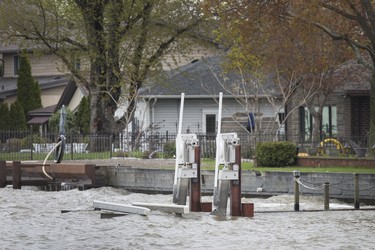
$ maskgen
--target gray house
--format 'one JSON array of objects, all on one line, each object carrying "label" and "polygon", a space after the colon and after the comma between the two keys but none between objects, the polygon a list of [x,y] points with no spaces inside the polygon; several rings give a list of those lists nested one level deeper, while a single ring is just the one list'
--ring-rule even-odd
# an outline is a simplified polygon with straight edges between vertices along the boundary
[{"label": "gray house", "polygon": [[256,125],[255,129],[270,133],[276,132],[280,127],[278,123],[278,113],[283,111],[283,108],[277,109],[271,104],[267,98],[270,89],[275,89],[271,81],[262,84],[262,90],[258,89],[249,93],[245,93],[244,85],[244,79],[239,74],[231,73],[225,73],[224,69],[221,65],[223,61],[222,57],[212,57],[193,61],[189,64],[168,72],[162,77],[149,84],[139,92],[140,100],[138,104],[138,110],[135,115],[134,128],[141,130],[145,130],[148,128],[160,133],[176,133],[178,127],[181,93],[185,93],[182,133],[216,133],[217,129],[218,109],[218,101],[219,93],[223,92],[222,128],[222,132],[233,132],[245,133],[248,121],[249,113],[253,113],[255,118]]}]

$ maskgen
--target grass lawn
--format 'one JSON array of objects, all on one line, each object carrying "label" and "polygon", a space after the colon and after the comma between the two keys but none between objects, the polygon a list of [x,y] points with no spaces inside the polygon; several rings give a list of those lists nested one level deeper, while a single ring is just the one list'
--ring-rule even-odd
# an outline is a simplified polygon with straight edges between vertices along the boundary
[{"label": "grass lawn", "polygon": [[[371,174],[375,174],[375,165],[373,168],[361,167],[342,167],[338,166],[326,167],[301,167],[297,166],[287,167],[276,168],[266,167],[254,167],[253,162],[241,162],[241,169],[244,170],[260,171],[261,172],[269,171],[292,172],[295,170],[302,172],[313,172],[346,173],[354,173]],[[201,166],[202,170],[214,170],[215,166],[215,161],[210,159],[202,159]]]}]

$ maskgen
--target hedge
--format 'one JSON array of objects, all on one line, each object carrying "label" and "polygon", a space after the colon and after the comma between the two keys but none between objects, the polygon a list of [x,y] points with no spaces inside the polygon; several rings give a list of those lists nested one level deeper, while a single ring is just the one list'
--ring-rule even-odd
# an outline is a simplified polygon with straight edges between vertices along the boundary
[{"label": "hedge", "polygon": [[291,166],[295,164],[296,157],[297,153],[296,146],[293,142],[258,142],[256,149],[256,157],[258,166],[271,167],[280,167]]}]

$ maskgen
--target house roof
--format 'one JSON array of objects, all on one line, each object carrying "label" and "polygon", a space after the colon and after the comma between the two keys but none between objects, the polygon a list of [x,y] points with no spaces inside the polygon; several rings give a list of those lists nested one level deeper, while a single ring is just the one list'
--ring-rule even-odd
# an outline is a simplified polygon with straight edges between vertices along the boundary
[{"label": "house roof", "polygon": [[44,108],[36,109],[28,112],[28,114],[31,118],[27,122],[27,124],[42,124],[46,123],[49,119],[55,112],[57,108],[57,105],[52,105]]},{"label": "house roof", "polygon": [[[363,64],[359,62],[355,58],[342,64],[334,73],[334,79],[340,83],[335,90],[336,93],[339,93],[351,95],[364,95],[369,94],[371,87],[372,71]],[[369,57],[364,56],[365,63],[371,64]]]},{"label": "house roof", "polygon": [[[0,53],[6,54],[9,53],[17,53],[22,51],[22,47],[21,49],[18,45],[10,44],[12,45],[1,45],[0,43]],[[31,50],[29,47],[28,50]]]},{"label": "house roof", "polygon": [[57,105],[58,108],[62,106],[63,105],[67,106],[71,100],[74,95],[74,94],[78,87],[77,86],[76,82],[74,80],[70,80],[72,81],[69,81],[61,96]]},{"label": "house roof", "polygon": [[[40,86],[41,90],[44,90],[61,86],[65,86],[68,85],[69,81],[71,81],[71,77],[67,75],[54,75],[50,76],[35,76],[34,79],[38,81]],[[17,93],[17,77],[3,77],[5,78],[0,78],[0,100],[5,99],[9,96],[15,96]]]},{"label": "house roof", "polygon": [[[194,60],[189,64],[167,72],[164,76],[158,78],[154,78],[152,82],[145,85],[146,86],[139,91],[140,96],[147,97],[170,98],[180,97],[181,93],[185,93],[185,97],[189,98],[197,98],[217,96],[221,91],[225,97],[226,96],[241,95],[241,86],[245,86],[243,78],[239,74],[232,72],[224,73],[225,71],[222,66],[223,61],[223,57],[211,57],[201,60]],[[258,96],[267,95],[271,89],[275,89],[270,77],[262,86],[262,90],[257,92]]]},{"label": "house roof", "polygon": [[37,109],[29,111],[28,114],[33,116],[37,116],[37,115],[41,116],[52,115],[54,112],[55,114],[56,108],[57,110],[57,105],[53,105],[49,106],[42,108]]}]

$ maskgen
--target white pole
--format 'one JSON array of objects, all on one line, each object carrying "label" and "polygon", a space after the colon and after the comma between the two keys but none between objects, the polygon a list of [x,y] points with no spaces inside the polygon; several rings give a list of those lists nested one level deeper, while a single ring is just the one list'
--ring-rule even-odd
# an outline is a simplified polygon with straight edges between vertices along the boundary
[{"label": "white pole", "polygon": [[178,162],[179,153],[179,148],[178,143],[181,135],[182,129],[183,114],[184,108],[184,93],[181,93],[181,99],[180,108],[179,119],[178,132],[176,138],[176,155],[175,172],[174,181],[174,185],[177,185],[178,165],[179,165]]},{"label": "white pole", "polygon": [[222,102],[223,94],[221,91],[219,94],[219,101],[218,120],[218,130],[216,138],[216,150],[215,169],[215,174],[214,187],[214,191],[217,191],[218,180],[219,162],[219,148],[217,143],[220,141],[219,138],[221,135],[221,126],[222,108]]}]

